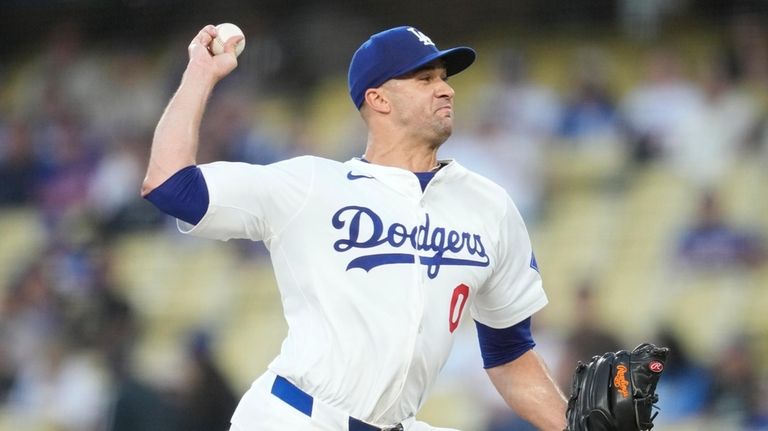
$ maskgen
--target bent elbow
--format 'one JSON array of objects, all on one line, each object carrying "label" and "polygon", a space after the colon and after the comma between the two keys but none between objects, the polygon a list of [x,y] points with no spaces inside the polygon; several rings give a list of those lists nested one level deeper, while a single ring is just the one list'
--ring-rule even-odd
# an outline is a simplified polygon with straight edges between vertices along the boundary
[{"label": "bent elbow", "polygon": [[152,181],[147,177],[143,181],[141,185],[140,192],[141,197],[144,198],[150,193],[159,185]]}]

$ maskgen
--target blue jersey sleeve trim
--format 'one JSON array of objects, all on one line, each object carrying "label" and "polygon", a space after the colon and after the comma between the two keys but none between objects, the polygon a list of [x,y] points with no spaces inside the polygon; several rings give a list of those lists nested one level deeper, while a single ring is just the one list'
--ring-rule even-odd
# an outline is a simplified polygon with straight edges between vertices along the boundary
[{"label": "blue jersey sleeve trim", "polygon": [[528,318],[508,328],[496,329],[475,321],[484,368],[487,369],[502,365],[512,361],[518,358],[535,346],[531,331],[531,317]]},{"label": "blue jersey sleeve trim", "polygon": [[196,166],[189,166],[180,170],[144,197],[163,212],[193,225],[197,224],[203,217],[207,211],[209,203],[208,188],[201,170]]}]

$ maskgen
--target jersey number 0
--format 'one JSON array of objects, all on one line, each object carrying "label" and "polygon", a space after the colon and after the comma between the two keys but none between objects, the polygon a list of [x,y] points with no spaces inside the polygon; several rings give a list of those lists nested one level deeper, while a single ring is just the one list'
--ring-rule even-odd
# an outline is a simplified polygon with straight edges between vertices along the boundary
[{"label": "jersey number 0", "polygon": [[452,334],[460,323],[462,313],[469,296],[469,287],[464,284],[460,284],[454,289],[451,300],[449,314],[449,330]]}]

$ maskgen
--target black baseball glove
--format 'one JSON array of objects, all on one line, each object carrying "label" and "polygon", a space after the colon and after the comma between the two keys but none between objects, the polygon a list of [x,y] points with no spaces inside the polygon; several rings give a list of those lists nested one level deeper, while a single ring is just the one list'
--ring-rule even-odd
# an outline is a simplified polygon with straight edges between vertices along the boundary
[{"label": "black baseball glove", "polygon": [[579,362],[574,375],[567,411],[568,431],[639,431],[650,430],[658,412],[652,412],[659,397],[655,392],[657,384],[662,374],[669,350],[645,342],[631,352],[623,351],[605,353],[601,356],[596,356],[587,364]]}]

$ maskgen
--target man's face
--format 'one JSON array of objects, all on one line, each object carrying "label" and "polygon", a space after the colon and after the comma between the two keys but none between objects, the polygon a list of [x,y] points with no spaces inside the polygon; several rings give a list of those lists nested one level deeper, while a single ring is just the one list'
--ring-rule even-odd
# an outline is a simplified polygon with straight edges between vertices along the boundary
[{"label": "man's face", "polygon": [[388,81],[382,86],[391,104],[393,117],[400,125],[419,138],[423,138],[437,145],[441,144],[451,135],[453,123],[453,111],[454,91],[447,81],[447,74],[441,60],[436,60],[423,67],[400,77]]}]

